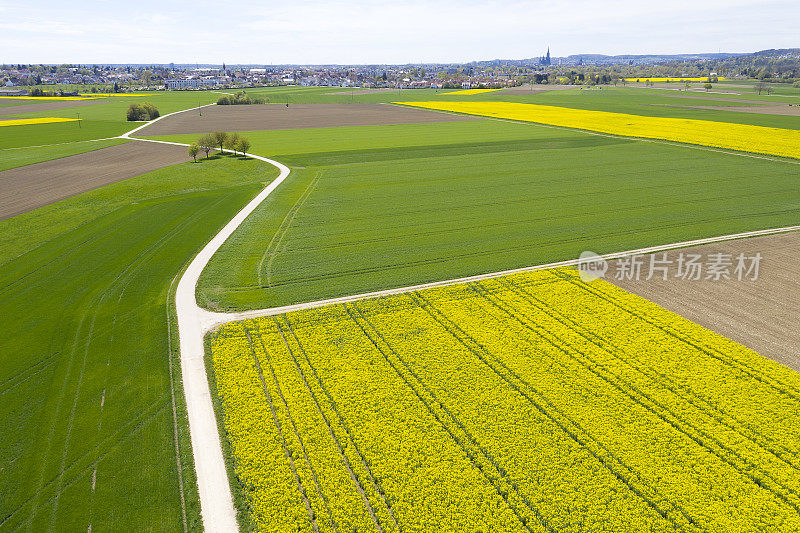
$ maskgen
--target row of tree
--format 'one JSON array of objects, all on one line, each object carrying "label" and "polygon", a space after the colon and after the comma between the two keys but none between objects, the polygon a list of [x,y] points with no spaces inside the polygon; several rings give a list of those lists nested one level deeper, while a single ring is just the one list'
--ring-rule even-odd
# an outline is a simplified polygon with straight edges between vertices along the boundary
[{"label": "row of tree", "polygon": [[236,133],[231,133],[220,131],[200,136],[197,141],[189,146],[188,152],[195,162],[200,152],[204,152],[207,159],[211,151],[218,148],[220,152],[228,150],[236,154],[246,155],[251,146],[250,142],[247,138]]},{"label": "row of tree", "polygon": [[160,115],[159,111],[156,106],[149,102],[142,103],[131,103],[126,113],[127,119],[129,121],[149,121],[159,117]]},{"label": "row of tree", "polygon": [[216,105],[238,105],[261,104],[265,104],[269,100],[261,97],[250,97],[245,91],[241,91],[233,95],[224,95],[219,98]]}]

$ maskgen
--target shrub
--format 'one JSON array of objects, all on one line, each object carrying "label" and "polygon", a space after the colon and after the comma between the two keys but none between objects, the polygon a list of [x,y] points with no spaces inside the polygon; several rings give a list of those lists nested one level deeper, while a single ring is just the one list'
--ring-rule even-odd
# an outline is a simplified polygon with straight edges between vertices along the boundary
[{"label": "shrub", "polygon": [[244,90],[234,95],[224,95],[219,98],[216,105],[238,105],[261,104],[267,103],[265,99],[260,97],[255,97],[255,98],[248,96]]},{"label": "shrub", "polygon": [[126,113],[127,119],[129,121],[144,121],[153,120],[161,115],[158,110],[153,104],[148,102],[141,103],[143,104],[135,103],[131,103]]},{"label": "shrub", "polygon": [[156,107],[151,103],[145,101],[142,105],[148,114],[149,120],[152,120],[159,117],[160,113]]}]

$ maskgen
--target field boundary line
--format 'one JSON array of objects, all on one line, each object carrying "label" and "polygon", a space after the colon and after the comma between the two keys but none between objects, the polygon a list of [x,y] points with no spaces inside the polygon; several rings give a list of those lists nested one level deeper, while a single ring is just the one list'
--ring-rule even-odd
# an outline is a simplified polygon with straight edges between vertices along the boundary
[{"label": "field boundary line", "polygon": [[17,147],[13,147],[0,149],[0,152],[4,151],[19,150],[48,147],[92,142],[97,142],[111,140],[115,140],[121,138],[118,136],[110,137],[104,138],[83,140],[49,144],[43,145],[36,145]]},{"label": "field boundary line", "polygon": [[[555,268],[576,266],[582,261],[576,258],[567,260],[457,278],[363,293],[327,299],[262,309],[225,313],[213,313],[215,319],[220,321],[209,328],[209,330],[228,322],[275,315],[334,304],[347,303],[362,300],[406,293],[421,290],[489,279],[519,273]],[[635,255],[654,253],[688,247],[740,239],[800,231],[800,225],[765,229],[698,239],[599,255],[599,259],[612,260]]]},{"label": "field boundary line", "polygon": [[172,333],[170,307],[172,291],[179,274],[175,274],[169,286],[165,303],[167,319],[168,368],[169,370],[171,403],[173,419],[173,429],[174,447],[176,462],[183,527],[184,533],[188,533],[188,528],[185,493],[185,488],[182,471],[182,464],[180,456],[180,444],[179,429],[177,409],[175,398],[175,380],[173,360],[173,352]]}]

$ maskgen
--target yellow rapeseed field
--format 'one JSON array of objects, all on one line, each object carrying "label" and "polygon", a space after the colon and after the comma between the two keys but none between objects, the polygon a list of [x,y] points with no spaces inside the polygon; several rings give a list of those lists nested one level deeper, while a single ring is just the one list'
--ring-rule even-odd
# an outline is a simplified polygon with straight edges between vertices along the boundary
[{"label": "yellow rapeseed field", "polygon": [[511,102],[457,102],[425,101],[421,102],[402,102],[402,104],[416,107],[566,127],[618,135],[651,139],[659,139],[697,145],[794,158],[800,158],[800,131],[770,127],[680,118],[654,117]]},{"label": "yellow rapeseed field", "polygon": [[0,99],[17,100],[46,101],[67,101],[88,100],[106,98],[103,96],[95,96],[86,97],[82,96],[68,96],[63,97],[49,96],[38,96],[34,97],[28,96],[0,96]]},{"label": "yellow rapeseed field", "polygon": [[[81,93],[81,97],[97,98],[96,99],[111,97],[141,97],[152,96],[152,93]],[[81,99],[87,99],[83,98]]]},{"label": "yellow rapeseed field", "polygon": [[0,127],[25,125],[42,124],[51,123],[68,122],[77,121],[81,119],[54,117],[46,117],[42,118],[16,119],[0,120]]},{"label": "yellow rapeseed field", "polygon": [[497,91],[500,89],[465,89],[467,90],[462,90],[444,93],[439,93],[440,96],[463,95],[475,95]]},{"label": "yellow rapeseed field", "polygon": [[602,280],[584,284],[573,269],[534,272],[230,324],[220,329],[212,341],[213,370],[235,466],[257,531],[371,531],[380,528],[388,532],[471,531],[571,532],[590,531],[800,531],[800,375],[747,349]]}]

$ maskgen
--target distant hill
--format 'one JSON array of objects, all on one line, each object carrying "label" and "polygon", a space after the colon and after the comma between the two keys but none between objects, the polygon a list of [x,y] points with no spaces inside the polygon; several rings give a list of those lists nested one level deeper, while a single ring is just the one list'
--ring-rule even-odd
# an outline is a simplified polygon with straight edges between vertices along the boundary
[{"label": "distant hill", "polygon": [[781,58],[796,58],[800,57],[800,48],[792,48],[788,49],[773,49],[763,50],[750,55],[757,56],[763,56]]},{"label": "distant hill", "polygon": [[[632,54],[616,55],[594,54],[590,53],[565,56],[553,56],[551,60],[553,66],[586,65],[606,66],[615,65],[652,65],[693,61],[705,61],[722,62],[734,59],[743,59],[742,63],[747,63],[751,58],[754,62],[757,58],[800,58],[800,48],[792,48],[790,49],[774,49],[764,50],[752,53],[701,53],[679,54]],[[476,61],[469,64],[485,66],[496,65],[535,66],[540,64],[540,57],[522,59],[498,59],[486,61]]]},{"label": "distant hill", "polygon": [[[616,55],[592,54],[576,54],[562,57],[552,56],[551,61],[552,66],[585,65],[595,65],[599,66],[616,65],[649,65],[685,61],[696,61],[719,60],[748,55],[743,53],[698,53],[696,54],[652,54],[638,55],[634,54]],[[499,59],[487,61],[476,61],[471,64],[484,66],[493,65],[507,65],[524,66],[539,65],[540,61],[539,57],[514,60]]]}]

